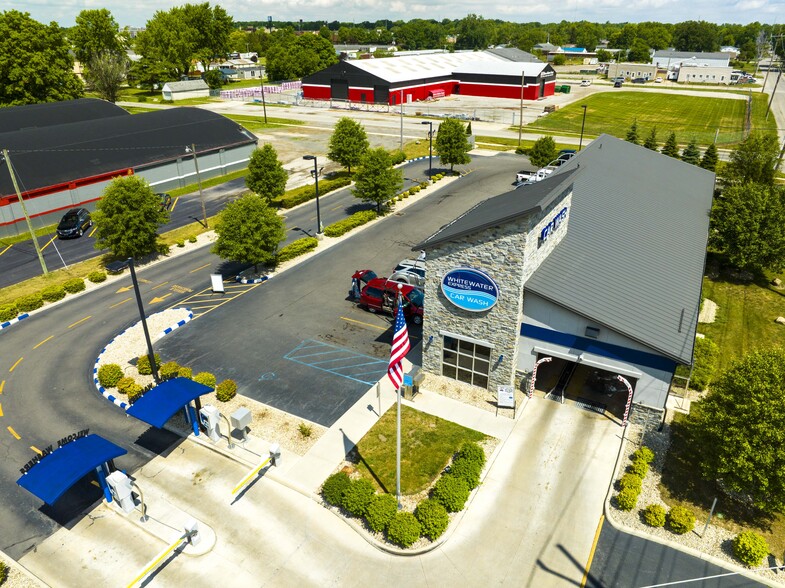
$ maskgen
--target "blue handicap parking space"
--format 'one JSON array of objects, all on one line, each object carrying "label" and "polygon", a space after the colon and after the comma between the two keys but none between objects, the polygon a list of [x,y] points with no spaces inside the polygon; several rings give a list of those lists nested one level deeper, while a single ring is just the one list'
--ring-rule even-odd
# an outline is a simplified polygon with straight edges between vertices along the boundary
[{"label": "blue handicap parking space", "polygon": [[343,348],[313,340],[304,340],[284,356],[285,359],[361,383],[372,385],[382,378],[387,373],[388,361]]}]

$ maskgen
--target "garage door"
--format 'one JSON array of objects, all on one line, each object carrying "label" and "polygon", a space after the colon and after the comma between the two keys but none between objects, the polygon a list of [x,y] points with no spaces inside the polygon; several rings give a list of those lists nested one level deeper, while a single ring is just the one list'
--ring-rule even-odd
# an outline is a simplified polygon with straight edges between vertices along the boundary
[{"label": "garage door", "polygon": [[339,100],[348,100],[348,80],[340,80],[332,79],[331,82],[331,98]]}]

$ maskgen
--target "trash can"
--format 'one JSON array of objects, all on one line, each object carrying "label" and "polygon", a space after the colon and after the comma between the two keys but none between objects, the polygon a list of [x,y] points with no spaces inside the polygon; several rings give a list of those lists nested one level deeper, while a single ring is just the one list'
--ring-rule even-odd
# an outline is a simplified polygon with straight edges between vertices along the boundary
[{"label": "trash can", "polygon": [[402,386],[402,390],[403,398],[411,401],[413,398],[413,379],[411,375],[404,375]]},{"label": "trash can", "polygon": [[563,85],[562,88],[562,93],[569,94],[571,90],[571,87],[568,85]]}]

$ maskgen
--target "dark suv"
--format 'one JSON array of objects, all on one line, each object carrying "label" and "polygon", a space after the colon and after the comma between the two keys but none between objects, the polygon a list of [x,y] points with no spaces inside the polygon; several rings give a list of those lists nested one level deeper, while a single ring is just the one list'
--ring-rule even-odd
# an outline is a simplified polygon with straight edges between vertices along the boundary
[{"label": "dark suv", "polygon": [[93,225],[90,214],[85,208],[76,208],[68,211],[62,218],[56,229],[58,237],[62,239],[69,238],[76,238],[81,237],[86,230]]}]

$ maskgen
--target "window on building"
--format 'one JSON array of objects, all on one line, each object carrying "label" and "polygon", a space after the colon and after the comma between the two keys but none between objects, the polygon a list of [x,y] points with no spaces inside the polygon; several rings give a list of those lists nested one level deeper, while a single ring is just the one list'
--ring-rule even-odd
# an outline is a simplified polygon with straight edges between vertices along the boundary
[{"label": "window on building", "polygon": [[484,388],[488,388],[490,366],[491,348],[488,346],[444,335],[442,367],[442,375],[463,382]]}]

